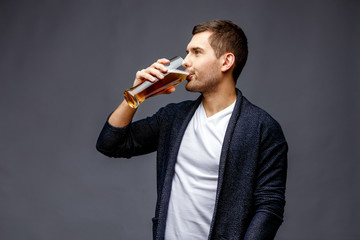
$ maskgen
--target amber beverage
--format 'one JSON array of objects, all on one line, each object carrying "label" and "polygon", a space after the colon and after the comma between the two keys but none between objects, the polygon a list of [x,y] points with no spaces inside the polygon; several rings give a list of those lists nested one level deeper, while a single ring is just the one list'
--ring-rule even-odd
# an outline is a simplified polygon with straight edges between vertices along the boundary
[{"label": "amber beverage", "polygon": [[184,80],[185,80],[189,73],[183,71],[176,68],[180,67],[183,60],[181,57],[176,57],[170,60],[172,61],[168,67],[168,72],[165,74],[163,79],[158,79],[154,82],[145,81],[142,83],[129,89],[124,92],[124,97],[131,108],[136,108],[146,99],[153,96],[163,93],[167,90],[179,84]]}]

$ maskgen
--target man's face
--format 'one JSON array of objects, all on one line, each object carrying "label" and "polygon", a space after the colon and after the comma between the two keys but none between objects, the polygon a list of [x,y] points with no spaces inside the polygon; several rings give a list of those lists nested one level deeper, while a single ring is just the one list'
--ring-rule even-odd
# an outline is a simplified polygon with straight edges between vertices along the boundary
[{"label": "man's face", "polygon": [[221,69],[220,71],[221,64],[219,59],[217,58],[213,49],[209,43],[209,38],[212,33],[208,31],[195,34],[190,42],[187,47],[187,55],[184,60],[183,65],[186,69],[189,74],[187,81],[186,88],[188,91],[205,93],[210,92],[216,90],[218,84],[221,79]]}]

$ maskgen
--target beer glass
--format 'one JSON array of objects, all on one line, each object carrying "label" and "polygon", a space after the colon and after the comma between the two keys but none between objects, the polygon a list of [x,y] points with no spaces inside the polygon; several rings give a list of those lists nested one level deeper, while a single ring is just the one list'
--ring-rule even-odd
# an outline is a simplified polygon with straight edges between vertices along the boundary
[{"label": "beer glass", "polygon": [[163,93],[172,87],[177,85],[181,83],[188,75],[188,73],[180,69],[182,65],[183,59],[177,55],[176,57],[170,59],[170,63],[166,66],[168,70],[163,79],[156,79],[155,82],[145,81],[129,89],[125,90],[124,97],[129,106],[133,108],[137,108],[144,100],[150,97]]}]

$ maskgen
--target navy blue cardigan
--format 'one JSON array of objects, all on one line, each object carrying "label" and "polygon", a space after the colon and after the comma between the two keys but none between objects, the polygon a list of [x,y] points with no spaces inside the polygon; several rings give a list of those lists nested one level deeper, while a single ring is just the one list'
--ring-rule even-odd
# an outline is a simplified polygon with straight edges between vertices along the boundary
[{"label": "navy blue cardigan", "polygon": [[[269,114],[250,103],[237,88],[237,101],[225,134],[220,160],[218,183],[214,213],[210,229],[209,239],[244,239],[248,240],[263,239],[273,239],[283,220],[287,166],[287,144],[280,126]],[[201,96],[195,101],[187,101],[176,104],[170,104],[160,110],[151,117],[134,122],[123,128],[116,128],[106,122],[97,141],[97,150],[110,157],[123,157],[128,158],[157,151],[157,199],[155,215],[153,219],[153,233],[154,239],[164,239],[167,213],[173,175],[178,152],[183,135],[190,120],[201,101]]]}]

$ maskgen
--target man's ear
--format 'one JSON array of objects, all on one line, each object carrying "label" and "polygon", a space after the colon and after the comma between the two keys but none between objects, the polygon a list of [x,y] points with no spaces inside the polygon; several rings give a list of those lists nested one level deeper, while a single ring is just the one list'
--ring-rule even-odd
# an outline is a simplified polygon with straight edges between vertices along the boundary
[{"label": "man's ear", "polygon": [[234,67],[235,61],[235,57],[233,53],[229,52],[227,53],[226,53],[222,56],[223,60],[223,63],[221,67],[221,71],[224,72],[225,72],[232,68],[233,65]]}]

